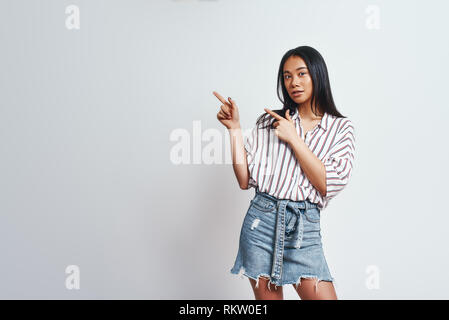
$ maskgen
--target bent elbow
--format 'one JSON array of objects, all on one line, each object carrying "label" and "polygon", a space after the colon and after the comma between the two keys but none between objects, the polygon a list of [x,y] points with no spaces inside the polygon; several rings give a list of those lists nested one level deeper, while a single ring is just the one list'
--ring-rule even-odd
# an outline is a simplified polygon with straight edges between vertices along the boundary
[{"label": "bent elbow", "polygon": [[249,185],[247,184],[240,184],[240,188],[243,190],[247,190],[249,187]]},{"label": "bent elbow", "polygon": [[249,184],[249,180],[247,180],[241,183],[239,183],[240,189],[245,190],[249,189],[250,185]]},{"label": "bent elbow", "polygon": [[325,188],[319,191],[319,194],[320,192],[322,198],[325,198],[327,194],[327,185]]}]

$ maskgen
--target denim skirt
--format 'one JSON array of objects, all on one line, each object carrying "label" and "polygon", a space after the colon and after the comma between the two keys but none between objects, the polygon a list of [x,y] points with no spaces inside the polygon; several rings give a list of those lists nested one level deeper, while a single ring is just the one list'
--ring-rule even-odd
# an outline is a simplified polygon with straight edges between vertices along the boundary
[{"label": "denim skirt", "polygon": [[244,275],[257,281],[256,288],[259,284],[259,275],[269,279],[268,286],[270,290],[270,283],[274,284],[276,288],[286,284],[300,285],[301,278],[310,278],[315,279],[315,291],[319,281],[334,281],[327,264],[322,247],[320,227],[320,211],[316,204],[309,201],[294,201],[286,199],[279,199],[257,189],[251,202],[243,221],[240,234],[238,251],[234,265],[230,271],[233,274]]}]

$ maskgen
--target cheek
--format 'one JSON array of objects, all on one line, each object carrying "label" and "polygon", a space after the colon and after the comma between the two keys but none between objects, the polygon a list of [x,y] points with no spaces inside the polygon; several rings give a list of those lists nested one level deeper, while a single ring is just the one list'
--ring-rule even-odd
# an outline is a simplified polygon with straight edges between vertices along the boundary
[{"label": "cheek", "polygon": [[313,85],[312,81],[311,81],[307,83],[305,91],[307,98],[311,97],[313,93]]},{"label": "cheek", "polygon": [[311,79],[309,78],[305,83],[306,91],[311,92],[313,91],[313,84]]}]

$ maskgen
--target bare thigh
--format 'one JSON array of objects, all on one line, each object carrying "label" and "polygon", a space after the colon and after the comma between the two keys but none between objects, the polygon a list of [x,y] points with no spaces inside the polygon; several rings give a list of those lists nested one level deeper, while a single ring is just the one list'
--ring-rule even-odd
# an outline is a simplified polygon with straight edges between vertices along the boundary
[{"label": "bare thigh", "polygon": [[333,283],[329,281],[321,281],[320,280],[316,288],[316,279],[311,279],[301,278],[301,284],[296,287],[294,283],[293,286],[297,292],[301,300],[337,300],[337,297]]},{"label": "bare thigh", "polygon": [[276,287],[274,284],[270,283],[270,290],[268,287],[269,279],[266,278],[262,276],[260,277],[259,278],[259,282],[257,287],[256,289],[256,285],[257,281],[253,279],[249,278],[249,280],[253,289],[256,301],[257,300],[283,300],[283,287],[281,286]]}]

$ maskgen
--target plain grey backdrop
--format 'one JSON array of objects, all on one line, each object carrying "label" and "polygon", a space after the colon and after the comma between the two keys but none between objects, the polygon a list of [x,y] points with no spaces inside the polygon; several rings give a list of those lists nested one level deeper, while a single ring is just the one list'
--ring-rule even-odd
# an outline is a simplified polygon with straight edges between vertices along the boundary
[{"label": "plain grey backdrop", "polygon": [[[212,128],[227,138],[225,129],[216,118],[220,103],[211,92],[215,91],[238,102],[242,128],[250,128],[265,107],[281,108],[276,92],[277,73],[283,53],[299,45],[310,45],[322,53],[327,64],[337,109],[354,122],[356,130],[356,161],[351,182],[322,212],[323,245],[339,299],[448,299],[448,211],[446,205],[448,172],[447,121],[449,115],[447,99],[448,45],[447,38],[449,4],[443,1],[291,1],[230,0],[190,1],[156,0],[149,1],[87,0],[60,1],[0,0],[0,173],[0,299],[253,299],[248,279],[229,274],[237,252],[240,228],[254,190],[240,190],[230,163],[174,163],[171,152],[176,143],[169,138],[175,130],[183,129],[191,143],[206,147],[207,141],[194,140],[194,123],[200,123],[202,132]],[[80,29],[66,28],[66,8],[73,4],[80,10]],[[66,267],[78,265],[80,289],[68,289]],[[292,287],[284,287],[285,299],[299,299]]]}]

